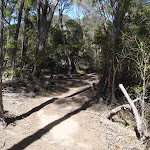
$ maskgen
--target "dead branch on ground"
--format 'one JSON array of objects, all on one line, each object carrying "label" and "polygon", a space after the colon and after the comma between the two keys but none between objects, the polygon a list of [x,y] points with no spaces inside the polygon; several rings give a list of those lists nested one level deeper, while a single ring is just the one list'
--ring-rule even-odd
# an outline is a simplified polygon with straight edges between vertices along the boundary
[{"label": "dead branch on ground", "polygon": [[[125,104],[120,106],[119,106],[110,111],[110,112],[107,116],[108,119],[110,119],[119,112],[123,110],[130,110],[131,112],[131,106],[129,104]],[[136,102],[141,99],[139,98],[136,99],[132,101],[135,102]]]},{"label": "dead branch on ground", "polygon": [[139,139],[144,142],[147,138],[148,139],[144,132],[143,128],[142,127],[142,122],[139,115],[138,111],[135,105],[134,104],[134,103],[127,92],[123,85],[124,84],[119,84],[119,86],[121,90],[126,98],[132,109],[135,119],[137,126],[137,130],[140,136]]}]

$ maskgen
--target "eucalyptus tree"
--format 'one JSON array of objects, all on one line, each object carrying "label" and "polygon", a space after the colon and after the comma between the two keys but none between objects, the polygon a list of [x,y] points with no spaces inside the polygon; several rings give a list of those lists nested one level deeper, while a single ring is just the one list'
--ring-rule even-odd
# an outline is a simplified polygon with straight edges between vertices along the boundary
[{"label": "eucalyptus tree", "polygon": [[[105,40],[105,43],[99,42],[102,44],[100,45],[105,45],[105,49],[104,52],[102,47],[103,61],[103,75],[100,82],[100,91],[101,91],[107,95],[107,100],[112,102],[113,101],[115,100],[115,92],[117,88],[120,77],[121,72],[118,70],[118,66],[122,62],[118,61],[116,53],[121,53],[121,39],[123,27],[124,20],[127,13],[129,9],[131,2],[131,0],[111,0],[109,1],[101,0],[99,4],[98,5],[102,14],[103,18],[105,21],[106,22],[102,23],[101,30],[100,28],[98,29],[100,34],[106,33],[105,36],[98,36],[102,39],[99,39],[99,41],[103,41],[102,38],[106,39]],[[107,39],[104,38],[108,37],[107,38]],[[108,36],[109,34],[109,38]],[[117,75],[118,73],[118,77]]]},{"label": "eucalyptus tree", "polygon": [[62,34],[63,44],[63,48],[65,56],[67,67],[67,71],[69,76],[72,77],[71,70],[72,70],[70,58],[66,50],[66,45],[65,47],[66,42],[65,37],[63,25],[63,14],[64,10],[68,8],[68,7],[71,3],[71,1],[65,0],[60,0],[59,3],[58,7],[59,5],[59,17],[60,23]]},{"label": "eucalyptus tree", "polygon": [[41,51],[45,48],[45,44],[48,33],[49,28],[52,22],[53,16],[56,8],[58,4],[58,0],[55,0],[52,2],[48,0],[38,0],[37,3],[37,15],[38,31],[38,36],[39,42],[38,44],[39,48],[38,46],[39,51]]},{"label": "eucalyptus tree", "polygon": [[38,47],[36,51],[36,58],[34,66],[33,74],[35,74],[35,73],[39,76],[41,71],[40,67],[40,63],[41,64],[43,60],[42,61],[43,57],[42,59],[42,53],[45,47],[46,40],[48,35],[48,33],[50,26],[51,25],[55,10],[58,5],[58,0],[51,1],[47,0],[37,0],[37,18],[38,34]]},{"label": "eucalyptus tree", "polygon": [[108,54],[110,54],[110,64],[108,64],[109,66],[107,79],[105,80],[108,80],[108,87],[107,94],[110,93],[111,93],[111,98],[114,99],[115,99],[115,94],[114,96],[115,90],[118,85],[116,78],[119,78],[116,76],[117,72],[117,63],[116,54],[118,50],[119,52],[120,47],[121,37],[123,28],[123,24],[125,16],[129,8],[131,0],[119,0],[117,1],[111,1],[111,3],[110,3],[113,10],[113,14],[112,16],[113,22],[112,33],[112,51]]},{"label": "eucalyptus tree", "polygon": [[[117,82],[119,81],[118,76],[116,78],[116,74],[118,73],[117,67],[118,69],[118,62],[116,54],[121,52],[121,39],[123,27],[124,20],[126,16],[130,6],[131,2],[131,0],[102,0],[98,1],[86,1],[80,2],[82,5],[84,9],[85,16],[89,17],[90,16],[94,16],[96,18],[100,18],[93,22],[97,24],[94,31],[92,31],[95,32],[94,38],[95,36],[95,40],[90,44],[93,45],[93,43],[98,44],[99,44],[99,49],[101,49],[101,55],[102,55],[101,59],[103,60],[102,63],[103,75],[100,82],[100,91],[106,94],[107,96],[108,101],[112,101],[115,97],[115,91],[117,88],[118,84]],[[94,27],[94,25],[91,26]]]}]

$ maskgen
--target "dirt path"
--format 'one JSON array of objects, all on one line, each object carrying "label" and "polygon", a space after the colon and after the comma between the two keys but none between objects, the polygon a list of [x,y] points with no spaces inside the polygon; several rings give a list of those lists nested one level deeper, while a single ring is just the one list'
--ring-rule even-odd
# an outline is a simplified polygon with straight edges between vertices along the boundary
[{"label": "dirt path", "polygon": [[[59,81],[64,87],[67,88],[66,93],[60,92],[63,89],[57,89],[48,97],[40,97],[30,98],[20,97],[16,98],[4,97],[4,105],[6,109],[10,112],[15,115],[10,122],[9,126],[4,130],[0,132],[1,137],[1,146],[3,146],[2,150],[23,150],[21,149],[30,150],[109,150],[120,150],[125,148],[115,146],[119,143],[119,145],[126,142],[132,148],[134,147],[132,141],[136,144],[135,139],[135,134],[131,130],[127,131],[123,129],[120,137],[123,137],[123,135],[127,134],[131,137],[129,142],[124,140],[122,141],[118,138],[112,136],[115,135],[115,131],[111,131],[108,127],[100,123],[100,117],[105,115],[109,111],[109,107],[102,102],[98,102],[92,98],[91,90],[83,90],[90,86],[92,79],[97,80],[98,79],[97,75],[93,74],[89,74],[86,78],[72,79],[66,81]],[[67,83],[63,85],[63,82]],[[14,125],[14,119],[16,123]],[[112,140],[115,138],[114,142]]]}]

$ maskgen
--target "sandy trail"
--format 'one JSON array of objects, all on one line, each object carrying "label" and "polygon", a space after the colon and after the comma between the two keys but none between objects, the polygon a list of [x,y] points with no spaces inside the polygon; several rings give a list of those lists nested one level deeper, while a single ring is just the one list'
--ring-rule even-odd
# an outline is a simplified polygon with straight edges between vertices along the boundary
[{"label": "sandy trail", "polygon": [[93,99],[91,95],[91,90],[87,88],[90,86],[93,79],[98,80],[97,75],[93,74],[89,74],[85,78],[73,79],[65,81],[59,79],[59,88],[60,89],[56,90],[47,97],[43,97],[41,96],[33,98],[21,97],[16,98],[4,97],[4,106],[10,112],[15,115],[14,117],[15,123],[11,123],[5,130],[0,129],[0,134],[1,138],[0,143],[0,150],[23,150],[21,149],[29,150],[126,150],[131,150],[136,146],[137,150],[141,150],[141,147],[135,145],[138,143],[136,136],[133,130],[121,128],[121,132],[118,132],[119,126],[118,124],[116,129],[111,128],[101,123],[100,122],[100,118],[105,116],[109,112],[110,108],[105,104],[101,101],[97,102]]},{"label": "sandy trail", "polygon": [[[23,149],[30,150],[80,150],[80,149],[84,150],[88,150],[99,149],[99,146],[103,150],[101,143],[98,136],[96,136],[96,132],[92,128],[92,124],[87,121],[89,120],[85,118],[89,117],[86,112],[82,110],[80,110],[83,104],[88,100],[87,96],[80,94],[75,94],[87,88],[91,85],[91,81],[93,78],[93,74],[92,77],[85,81],[84,85],[81,84],[76,87],[69,87],[65,93],[60,93],[54,94],[55,98],[54,101],[52,97],[37,97],[33,99],[28,99],[25,103],[21,102],[14,103],[14,108],[18,106],[21,110],[17,109],[20,114],[24,112],[27,116],[22,119],[16,122],[16,126],[9,125],[5,131],[6,136],[5,143],[5,147],[2,149],[19,150]],[[32,113],[29,114],[25,112],[30,112],[32,109]],[[68,97],[73,94],[76,96]],[[95,75],[95,80],[98,77]]]}]

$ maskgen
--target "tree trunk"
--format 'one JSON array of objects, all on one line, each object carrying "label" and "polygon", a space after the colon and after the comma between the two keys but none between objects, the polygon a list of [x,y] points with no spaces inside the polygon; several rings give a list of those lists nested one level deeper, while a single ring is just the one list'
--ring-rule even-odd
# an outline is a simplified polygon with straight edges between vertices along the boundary
[{"label": "tree trunk", "polygon": [[[118,83],[116,83],[116,78],[119,78],[117,77],[116,76],[117,61],[116,58],[116,51],[119,50],[120,41],[121,33],[123,26],[123,22],[125,14],[129,8],[130,0],[119,0],[115,1],[111,1],[111,6],[114,11],[113,12],[113,16],[114,20],[113,21],[113,25],[111,34],[112,40],[112,49],[108,50],[110,51],[106,53],[104,53],[105,62],[104,60],[104,72],[103,77],[100,83],[100,86],[105,86],[104,95],[105,93],[108,97],[107,98],[107,102],[114,102],[116,101],[115,96],[115,90],[117,87]],[[101,85],[104,84],[105,82],[105,85]]]},{"label": "tree trunk", "polygon": [[38,27],[38,32],[39,44],[38,42],[39,47],[39,51],[40,51],[44,50],[45,46],[45,44],[48,33],[49,28],[51,24],[55,9],[58,4],[58,1],[56,0],[53,1],[53,4],[49,4],[48,0],[42,1],[44,0],[38,0],[37,5],[37,11]]},{"label": "tree trunk", "polygon": [[24,20],[24,29],[23,38],[23,42],[22,57],[22,61],[21,65],[22,63],[22,69],[23,67],[27,62],[26,59],[26,53],[28,49],[28,34],[30,26],[32,26],[32,24],[29,19],[28,16],[29,18],[29,11],[30,9],[29,8],[24,11],[25,15]]},{"label": "tree trunk", "polygon": [[17,48],[17,43],[19,32],[21,21],[22,17],[22,13],[24,5],[24,0],[22,0],[20,6],[18,18],[18,21],[15,34],[14,39],[14,45],[12,57],[12,65],[11,66],[13,70],[15,67],[15,59]]},{"label": "tree trunk", "polygon": [[71,63],[70,59],[67,53],[65,45],[66,44],[65,39],[65,37],[63,27],[63,22],[62,21],[63,17],[62,10],[59,9],[59,15],[61,26],[62,35],[63,43],[63,48],[66,60],[67,67],[67,71],[69,76],[72,77],[71,70],[72,70]]},{"label": "tree trunk", "polygon": [[112,50],[107,51],[109,52],[104,52],[103,57],[104,55],[103,71],[103,75],[101,79],[99,84],[100,88],[100,93],[105,94],[103,95],[107,95],[107,102],[112,102],[112,98],[114,98],[114,83],[115,83],[114,79],[115,81],[114,77],[115,73],[114,75],[114,59],[115,55],[113,53],[115,52]]},{"label": "tree trunk", "polygon": [[34,66],[34,72],[31,74],[37,74],[39,77],[41,73],[41,70],[40,65],[43,59],[42,54],[43,51],[45,47],[46,39],[48,34],[49,28],[51,24],[53,17],[56,6],[57,8],[58,2],[59,1],[55,0],[53,2],[53,4],[49,3],[48,0],[38,0],[37,3],[37,14],[38,30],[38,49],[36,53],[35,59],[36,59]]},{"label": "tree trunk", "polygon": [[3,19],[4,15],[3,17],[3,11],[4,1],[2,0],[0,0],[0,124],[4,125],[4,112],[3,107],[2,92],[2,54],[3,40]]}]

